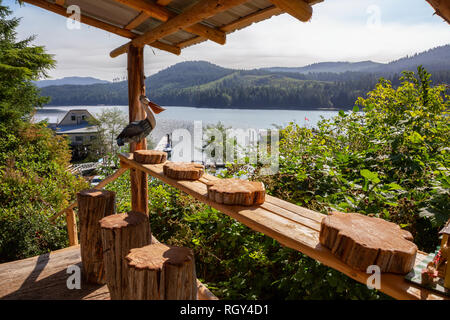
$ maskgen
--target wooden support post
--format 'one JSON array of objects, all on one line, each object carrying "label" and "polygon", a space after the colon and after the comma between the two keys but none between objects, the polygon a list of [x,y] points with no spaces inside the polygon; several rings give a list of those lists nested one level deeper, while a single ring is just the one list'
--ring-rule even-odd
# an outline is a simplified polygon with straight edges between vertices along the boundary
[{"label": "wooden support post", "polygon": [[76,220],[75,214],[73,210],[74,209],[67,209],[66,212],[66,217],[67,227],[69,242],[69,246],[73,246],[78,245],[78,234]]},{"label": "wooden support post", "polygon": [[156,243],[140,248],[132,249],[126,258],[128,262],[127,278],[128,288],[125,298],[133,300],[197,300],[197,285],[194,256],[192,250],[188,248],[176,247],[170,247],[160,243]]},{"label": "wooden support post", "polygon": [[103,248],[103,258],[105,270],[106,281],[110,294],[112,300],[119,300],[123,299],[123,292],[128,286],[127,282],[122,282],[126,277],[127,264],[125,257],[132,248],[139,248],[150,244],[152,238],[148,216],[142,212],[132,212],[108,216],[100,220]]},{"label": "wooden support post", "polygon": [[[144,67],[143,48],[130,45],[128,51],[128,88],[129,96],[129,120],[130,122],[144,119],[146,116],[145,112],[140,103],[140,96],[145,94]],[[131,191],[132,211],[142,212],[148,214],[148,187],[147,174],[141,171],[134,169],[130,169]],[[147,149],[147,142],[145,138],[138,143],[130,143],[130,152]]]},{"label": "wooden support post", "polygon": [[78,210],[80,225],[80,243],[81,257],[83,269],[83,274],[86,281],[90,283],[105,284],[101,230],[99,220],[108,215],[115,214],[115,192],[104,190],[99,190],[91,189],[82,191],[77,194]]}]

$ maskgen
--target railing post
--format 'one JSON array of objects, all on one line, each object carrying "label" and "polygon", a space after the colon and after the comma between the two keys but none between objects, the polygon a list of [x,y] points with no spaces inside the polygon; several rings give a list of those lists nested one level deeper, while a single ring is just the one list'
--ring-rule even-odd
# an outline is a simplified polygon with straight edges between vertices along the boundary
[{"label": "railing post", "polygon": [[66,212],[66,217],[67,227],[69,242],[69,246],[74,246],[79,244],[77,227],[75,214],[73,209],[67,209]]},{"label": "railing post", "polygon": [[[137,47],[130,45],[128,52],[128,73],[129,119],[130,122],[144,119],[146,115],[140,103],[140,96],[145,94],[144,68],[143,47]],[[132,210],[148,214],[148,185],[147,174],[141,171],[134,169],[130,169],[131,189],[131,194]],[[147,149],[147,142],[145,138],[138,143],[131,143],[130,148],[130,152],[132,153],[137,150]]]}]

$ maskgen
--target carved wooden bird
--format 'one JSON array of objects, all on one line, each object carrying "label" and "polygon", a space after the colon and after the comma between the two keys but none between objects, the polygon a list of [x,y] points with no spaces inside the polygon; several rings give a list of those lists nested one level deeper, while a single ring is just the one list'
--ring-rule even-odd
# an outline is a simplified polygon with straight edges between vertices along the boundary
[{"label": "carved wooden bird", "polygon": [[141,105],[142,104],[147,116],[145,119],[138,121],[131,122],[118,136],[116,139],[119,146],[123,146],[125,143],[138,142],[147,137],[150,133],[156,126],[156,121],[155,117],[153,113],[158,114],[165,110],[165,109],[156,104],[152,102],[146,97],[142,95],[140,98]]}]

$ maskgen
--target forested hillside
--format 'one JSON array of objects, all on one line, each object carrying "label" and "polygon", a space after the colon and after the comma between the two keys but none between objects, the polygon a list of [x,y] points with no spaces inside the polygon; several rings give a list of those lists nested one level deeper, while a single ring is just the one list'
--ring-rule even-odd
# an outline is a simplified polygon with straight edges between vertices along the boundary
[{"label": "forested hillside", "polygon": [[[315,109],[322,108],[351,109],[357,97],[365,95],[375,84],[380,77],[391,80],[395,86],[400,85],[399,77],[402,70],[415,71],[419,65],[423,65],[431,71],[433,84],[450,83],[450,44],[386,64],[381,64],[368,61],[357,63],[322,63],[300,68],[271,68],[251,70],[237,70],[224,68],[204,61],[193,61],[176,64],[151,76],[146,79],[147,92],[151,99],[162,105],[228,108]],[[128,101],[127,82],[117,82],[107,84],[50,86],[42,89],[42,94],[51,97],[51,105],[126,105]]]}]

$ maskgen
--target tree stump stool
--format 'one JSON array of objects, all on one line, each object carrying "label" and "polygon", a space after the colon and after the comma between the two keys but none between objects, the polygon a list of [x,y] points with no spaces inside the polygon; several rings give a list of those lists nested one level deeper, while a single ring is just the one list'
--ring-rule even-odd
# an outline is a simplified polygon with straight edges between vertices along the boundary
[{"label": "tree stump stool", "polygon": [[126,257],[128,264],[128,272],[127,276],[128,288],[126,292],[125,298],[133,300],[197,300],[197,288],[194,256],[192,250],[188,248],[168,246],[160,243],[156,243],[140,248],[132,249]]},{"label": "tree stump stool", "polygon": [[200,164],[191,163],[175,162],[169,162],[169,161],[164,164],[163,169],[164,175],[171,178],[179,180],[197,180],[201,178],[204,173],[204,166]]},{"label": "tree stump stool", "polygon": [[101,229],[103,248],[103,258],[105,270],[106,281],[110,294],[112,300],[123,299],[123,289],[127,286],[126,279],[122,276],[126,273],[127,265],[125,257],[131,249],[145,246],[151,244],[151,231],[148,217],[145,213],[131,211],[133,212],[124,213],[105,217],[99,221]]},{"label": "tree stump stool", "polygon": [[134,160],[139,163],[144,164],[160,164],[166,162],[167,158],[167,153],[162,151],[154,150],[136,150],[138,151],[134,151]]},{"label": "tree stump stool", "polygon": [[330,249],[333,254],[353,268],[359,270],[366,272],[368,266],[375,265],[379,266],[381,272],[389,272],[402,274],[406,274],[414,267],[416,255],[418,249],[416,245],[412,242],[413,238],[410,232],[401,229],[398,225],[379,218],[370,217],[355,213],[349,213],[333,212],[331,215],[324,217],[321,223],[321,228],[319,236],[319,240],[322,245]]},{"label": "tree stump stool", "polygon": [[89,189],[77,193],[78,211],[80,226],[80,247],[84,279],[89,283],[104,284],[105,280],[102,243],[100,226],[98,222],[104,217],[110,215],[115,214],[115,192],[104,190]]},{"label": "tree stump stool", "polygon": [[208,197],[209,199],[218,203],[229,205],[237,205],[250,206],[263,204],[265,201],[265,188],[263,183],[232,178],[228,179],[220,179],[207,182]]}]

